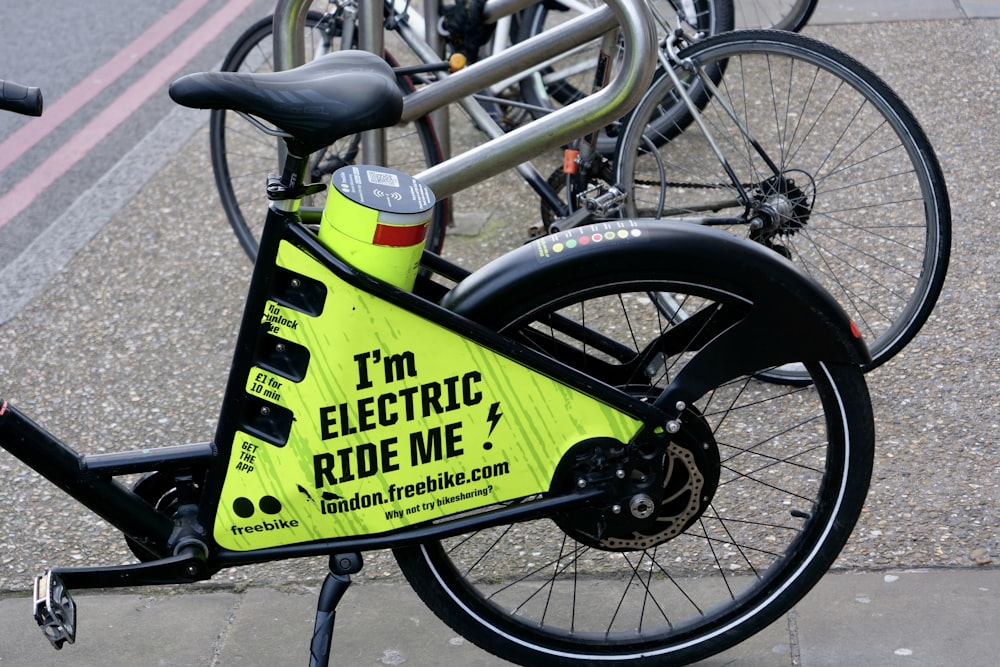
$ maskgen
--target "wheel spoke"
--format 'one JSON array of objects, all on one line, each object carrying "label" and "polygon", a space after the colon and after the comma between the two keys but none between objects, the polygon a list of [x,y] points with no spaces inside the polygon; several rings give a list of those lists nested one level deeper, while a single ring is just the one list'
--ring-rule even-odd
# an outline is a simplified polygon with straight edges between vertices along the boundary
[{"label": "wheel spoke", "polygon": [[[656,214],[693,217],[704,211],[724,212],[725,196],[718,191],[747,192],[751,200],[745,212],[730,203],[730,230],[780,252],[826,287],[864,331],[876,366],[890,358],[920,330],[940,292],[947,266],[950,241],[950,210],[941,170],[923,132],[904,104],[876,76],[834,49],[797,35],[753,33],[718,36],[688,48],[682,56],[706,72],[711,72],[719,97],[698,99],[701,126],[672,110],[678,95],[669,76],[662,75],[624,127],[616,156],[619,182],[629,194],[623,215]],[[775,377],[803,381],[801,369],[777,368]],[[729,180],[712,146],[718,147],[736,178]],[[686,83],[694,100],[693,77]]]},{"label": "wheel spoke", "polygon": [[[829,540],[844,541],[861,505],[841,494],[865,489],[865,483],[846,482],[849,468],[870,458],[863,450],[849,459],[842,410],[848,403],[822,367],[810,367],[813,386],[784,386],[751,374],[723,383],[685,409],[681,430],[662,454],[665,466],[661,512],[648,528],[617,530],[615,518],[633,510],[627,497],[609,507],[582,508],[544,520],[490,529],[428,545],[419,559],[396,554],[408,578],[418,591],[443,585],[470,615],[472,626],[490,634],[492,647],[497,633],[518,638],[514,644],[579,655],[580,661],[611,655],[652,658],[669,647],[695,645],[728,625],[735,627],[767,608],[768,617],[777,610],[764,602],[775,590],[789,587],[803,593],[826,568],[821,563],[835,554],[818,546]],[[629,290],[613,282],[589,288],[568,287],[569,299],[553,298],[551,308],[534,309],[499,330],[520,339],[518,332],[530,329],[535,349],[583,367],[595,357],[603,368],[622,367],[623,389],[653,400],[702,349],[699,339],[712,339],[716,319],[746,304],[730,293],[688,284],[648,281]],[[695,513],[671,533],[670,528],[692,492],[707,494]],[[716,451],[715,458],[682,456],[687,441]],[[615,341],[614,358],[593,345],[593,341]],[[639,373],[629,365],[650,357],[655,349],[656,364],[640,363],[647,372]],[[691,479],[714,476],[718,484],[691,486]],[[441,600],[441,593],[423,590],[435,600]],[[558,339],[558,345],[543,340],[545,335]]]}]

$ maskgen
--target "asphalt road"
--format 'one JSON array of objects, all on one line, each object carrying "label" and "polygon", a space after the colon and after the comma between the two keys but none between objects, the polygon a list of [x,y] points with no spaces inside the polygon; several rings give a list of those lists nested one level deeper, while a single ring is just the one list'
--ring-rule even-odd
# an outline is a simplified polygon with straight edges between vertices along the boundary
[{"label": "asphalt road", "polygon": [[[240,32],[273,7],[273,0],[169,0],[161,3],[79,2],[56,0],[39,7],[30,3],[3,3],[0,14],[5,36],[0,42],[0,77],[42,89],[46,113],[38,120],[7,113],[0,115],[0,276],[0,285],[9,286],[11,272],[24,276],[23,263],[31,264],[42,282],[45,273],[57,270],[82,242],[132,197],[176,152],[193,130],[193,126],[165,121],[176,109],[166,94],[166,86],[178,73],[216,67]],[[35,265],[36,250],[25,253],[30,243],[51,228],[70,227],[67,234],[77,240],[61,254],[48,251],[43,267]],[[22,298],[7,301],[0,311],[1,322],[33,294],[20,292]],[[111,183],[97,184],[123,160],[128,160]],[[89,191],[98,196],[89,208],[79,198]],[[143,141],[158,131],[165,136],[153,144]]]}]

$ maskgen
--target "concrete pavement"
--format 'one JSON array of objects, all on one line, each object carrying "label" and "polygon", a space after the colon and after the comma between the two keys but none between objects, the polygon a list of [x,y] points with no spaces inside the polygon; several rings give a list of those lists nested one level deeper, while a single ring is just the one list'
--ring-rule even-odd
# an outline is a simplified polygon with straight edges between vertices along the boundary
[{"label": "concrete pavement", "polygon": [[[998,645],[995,620],[1000,617],[1000,569],[832,572],[792,612],[746,642],[698,664],[702,667],[737,665],[745,667],[803,666],[902,667],[986,666],[995,664]],[[160,589],[128,594],[76,594],[80,619],[77,643],[55,652],[33,624],[30,598],[0,599],[0,664],[36,666],[101,665],[107,667],[232,665],[263,666],[308,664],[314,609],[319,586],[251,587],[232,590],[204,589],[182,593]],[[331,666],[402,665],[409,667],[438,667],[444,664],[489,667],[509,664],[487,654],[454,633],[429,612],[404,583],[362,583],[350,589],[341,604],[335,628]]]},{"label": "concrete pavement", "polygon": [[[702,667],[733,665],[749,667],[797,666],[906,667],[985,666],[995,664],[997,647],[996,619],[1000,617],[1000,569],[974,570],[922,570],[829,573],[793,612],[747,641],[698,665]],[[30,598],[0,599],[0,664],[46,666],[102,664],[108,667],[143,665],[307,665],[318,586],[251,587],[232,590],[207,589],[184,593],[160,589],[128,594],[76,594],[80,622],[77,643],[55,652],[33,624]],[[446,664],[483,667],[509,664],[487,654],[452,631],[427,610],[405,583],[365,583],[350,588],[341,604],[334,633],[331,666],[384,665],[435,667]]]}]

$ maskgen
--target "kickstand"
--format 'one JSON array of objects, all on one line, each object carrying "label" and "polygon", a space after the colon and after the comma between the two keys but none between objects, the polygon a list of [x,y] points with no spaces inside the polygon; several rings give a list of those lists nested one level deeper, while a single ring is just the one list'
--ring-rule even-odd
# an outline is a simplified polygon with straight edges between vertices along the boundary
[{"label": "kickstand", "polygon": [[337,605],[351,583],[350,575],[359,572],[362,566],[362,559],[360,553],[349,553],[345,554],[335,554],[330,557],[329,572],[324,580],[317,605],[316,617],[310,651],[310,660],[309,667],[328,667]]}]

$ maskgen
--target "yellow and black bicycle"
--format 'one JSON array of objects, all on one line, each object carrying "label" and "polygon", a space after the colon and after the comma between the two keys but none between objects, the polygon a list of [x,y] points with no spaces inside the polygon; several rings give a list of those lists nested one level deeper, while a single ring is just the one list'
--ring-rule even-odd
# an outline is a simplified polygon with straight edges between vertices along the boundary
[{"label": "yellow and black bicycle", "polygon": [[[295,209],[316,188],[304,181],[308,154],[344,135],[396,123],[403,104],[394,74],[381,58],[362,52],[338,52],[285,72],[254,75],[200,72],[172,85],[172,98],[187,106],[239,111],[276,127],[288,148],[283,174],[267,184],[271,199],[216,433],[210,442],[82,456],[0,399],[0,445],[121,531],[138,560],[133,564],[49,569],[35,584],[35,618],[56,648],[76,639],[76,608],[69,590],[196,582],[228,567],[308,556],[329,555],[330,570],[320,594],[310,665],[329,663],[335,607],[368,550],[391,548],[411,585],[435,613],[482,649],[523,665],[655,665],[688,663],[728,648],[769,624],[809,591],[837,557],[862,509],[873,462],[872,411],[861,369],[869,357],[864,342],[834,299],[775,252],[729,234],[684,223],[621,219],[573,229],[537,239],[472,273],[420,249],[432,196],[419,182],[390,169],[349,166],[334,175],[320,228],[303,225]],[[812,384],[785,387],[766,375],[769,368],[795,362],[807,368]],[[3,83],[3,107],[24,111],[22,89]],[[667,313],[660,293],[669,293],[687,317]],[[118,478],[142,474],[130,489]]]}]

